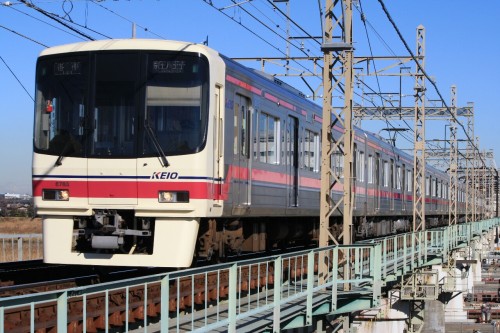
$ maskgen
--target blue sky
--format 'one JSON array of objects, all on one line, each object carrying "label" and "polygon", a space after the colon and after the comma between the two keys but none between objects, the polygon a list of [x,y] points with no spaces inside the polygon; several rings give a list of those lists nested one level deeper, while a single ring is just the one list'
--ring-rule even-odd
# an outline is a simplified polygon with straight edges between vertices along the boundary
[{"label": "blue sky", "polygon": [[[47,11],[78,24],[77,29],[96,39],[117,38],[131,38],[133,21],[137,26],[137,38],[158,38],[202,42],[208,37],[209,46],[230,57],[278,57],[286,53],[285,41],[246,14],[245,9],[258,19],[283,35],[287,24],[267,0],[237,1],[242,7],[232,6],[231,0],[212,0],[214,7],[201,0],[143,0],[90,2],[83,0],[64,1],[46,0],[41,1],[31,0],[33,4]],[[500,142],[498,135],[498,105],[495,101],[500,92],[497,81],[500,76],[500,44],[496,33],[500,30],[500,1],[489,0],[478,3],[462,0],[383,0],[386,6],[408,44],[415,53],[416,26],[423,24],[426,30],[426,71],[435,79],[443,97],[449,104],[451,84],[457,86],[458,106],[464,106],[470,101],[475,103],[475,135],[480,137],[480,149],[493,149],[500,162]],[[31,175],[33,112],[34,78],[34,70],[37,56],[44,48],[40,43],[49,46],[84,41],[74,32],[68,33],[69,29],[15,0],[0,5],[0,58],[0,99],[2,107],[0,114],[0,192],[31,193]],[[408,55],[376,0],[362,0],[354,12],[354,30],[355,56]],[[290,17],[312,36],[321,36],[320,16],[317,1],[305,0],[290,0]],[[393,91],[399,82],[380,77],[378,84],[373,78],[366,80],[374,90]],[[444,121],[428,125],[427,138],[444,139]],[[304,47],[312,55],[321,55],[318,44],[305,40]],[[308,93],[307,89],[299,80],[282,78]],[[366,123],[368,129],[376,132],[387,125]],[[292,26],[290,36],[305,35],[300,29]],[[408,78],[403,85],[410,87],[405,92],[411,95],[413,82]],[[367,20],[367,34],[360,18],[362,10]],[[291,47],[290,55],[303,56],[298,48]],[[320,83],[317,79],[308,79],[309,84],[316,88]],[[429,84],[429,99],[438,98]],[[280,9],[286,13],[286,4],[278,3]],[[405,145],[405,138],[397,138],[398,144]],[[214,8],[225,8],[221,13]],[[413,138],[409,132],[406,137]]]}]

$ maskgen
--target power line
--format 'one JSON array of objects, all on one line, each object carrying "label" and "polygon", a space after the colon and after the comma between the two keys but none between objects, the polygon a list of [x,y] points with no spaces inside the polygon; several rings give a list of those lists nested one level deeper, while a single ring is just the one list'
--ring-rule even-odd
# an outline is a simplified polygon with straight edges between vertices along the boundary
[{"label": "power line", "polygon": [[12,70],[5,61],[1,55],[0,58],[4,64],[14,77],[21,86],[31,99],[34,103],[34,99],[22,83]]},{"label": "power line", "polygon": [[[357,6],[355,7],[361,15],[361,19],[365,27],[365,30],[370,48],[371,55],[373,56],[371,45],[367,29],[366,28],[367,24],[371,29],[378,37],[382,43],[391,54],[397,58],[396,54],[389,45],[370,22],[366,17],[362,8],[361,0],[359,0],[359,9]],[[410,130],[413,132],[415,132],[405,119],[401,119]],[[412,144],[413,140],[408,138],[402,133],[399,134],[406,140]],[[385,121],[388,126],[394,127],[386,117],[384,117]],[[386,99],[380,94],[380,98],[388,102],[393,106],[392,101]],[[363,81],[359,81],[375,93],[377,93]],[[374,62],[375,74],[377,78],[377,84],[378,82],[378,77],[377,73]],[[439,148],[437,145],[430,143],[428,144]],[[379,88],[380,91],[380,85]]]},{"label": "power line", "polygon": [[15,31],[6,27],[2,25],[0,25],[0,28],[2,28],[13,33],[17,35],[33,42],[42,46],[47,47],[45,48],[50,47],[46,45],[33,39]]},{"label": "power line", "polygon": [[320,45],[322,44],[304,29],[279,8],[270,0],[267,0],[268,3],[282,15],[299,29],[311,40],[314,41]]},{"label": "power line", "polygon": [[64,18],[66,17],[61,17],[55,14],[51,14],[54,15],[60,19],[85,29],[97,34],[103,37],[108,39],[112,39],[112,37],[106,35],[88,27],[87,25],[84,25],[77,23],[70,19]]},{"label": "power line", "polygon": [[8,7],[14,10],[31,18],[47,25],[61,31],[66,33],[74,37],[84,40],[84,38],[79,35],[75,34],[49,23],[42,20],[31,15],[9,5]]},{"label": "power line", "polygon": [[[443,97],[440,92],[436,84],[425,71],[424,69],[417,60],[414,54],[411,50],[408,45],[390,14],[387,9],[383,1],[384,0],[378,0],[383,10],[396,32],[398,36],[411,56],[414,62],[415,62],[419,69],[428,80],[434,88],[436,92],[441,100],[444,106],[454,120],[460,125],[472,146],[479,152],[478,148],[475,144],[473,139],[471,139],[465,128],[462,123],[458,121],[458,120],[455,116],[451,111]],[[484,166],[486,165],[485,161],[484,161],[479,153],[479,157]]]},{"label": "power line", "polygon": [[[271,42],[265,39],[254,31],[246,26],[242,23],[237,21],[226,13],[214,5],[211,0],[201,0],[210,6],[215,9],[228,18],[237,23],[246,30],[278,52],[286,57],[287,57],[286,53],[279,48]],[[260,23],[262,24],[270,30],[275,34],[286,41],[286,38],[278,34],[272,29],[271,29],[261,21],[256,19]],[[312,71],[296,61],[293,61],[296,63],[306,71],[311,74],[316,75]],[[300,47],[298,47],[292,43],[292,45],[300,50]],[[310,55],[305,54],[308,56]]]},{"label": "power line", "polygon": [[86,38],[90,40],[95,40],[95,39],[72,27],[64,22],[60,19],[59,19],[57,15],[48,12],[38,7],[32,3],[25,0],[19,0],[20,2],[24,4],[28,7],[33,9],[37,11],[43,15],[51,19],[56,21],[67,28]]},{"label": "power line", "polygon": [[106,7],[99,3],[101,1],[97,0],[91,0],[90,2],[97,6],[98,6],[115,15],[130,23],[132,23],[139,27],[145,31],[150,33],[160,38],[161,39],[166,39],[166,38],[160,35],[153,32],[146,27],[144,27],[129,19],[121,15]]},{"label": "power line", "polygon": [[[378,89],[378,93],[365,82],[361,80],[358,82],[360,82],[378,96],[380,97],[381,103],[387,102],[394,107],[392,100],[386,98],[382,95],[382,91],[379,77],[375,62],[373,64],[376,81]],[[370,38],[367,27],[367,19],[365,14],[363,10],[361,0],[359,0],[359,9],[356,5],[355,7],[358,11],[360,13],[360,17],[364,27],[364,29],[368,43],[369,48],[371,57],[374,58],[373,51]],[[386,116],[382,114],[385,122],[387,126],[393,129],[396,128]],[[414,142],[412,139],[408,138],[402,133],[400,133],[401,137],[410,143]],[[403,119],[408,128],[412,131],[413,130],[409,124]],[[376,106],[374,102],[370,102],[375,106]],[[395,132],[394,138],[396,134]]]},{"label": "power line", "polygon": [[[282,39],[289,44],[289,40],[285,37],[277,33],[274,29],[270,27],[261,20],[244,8],[242,7],[238,7],[240,8],[252,18],[263,26],[281,39]],[[290,43],[290,44],[305,55],[310,56],[307,52],[304,51],[301,47],[294,44],[295,43]],[[235,3],[235,0],[230,0],[234,3]]]}]

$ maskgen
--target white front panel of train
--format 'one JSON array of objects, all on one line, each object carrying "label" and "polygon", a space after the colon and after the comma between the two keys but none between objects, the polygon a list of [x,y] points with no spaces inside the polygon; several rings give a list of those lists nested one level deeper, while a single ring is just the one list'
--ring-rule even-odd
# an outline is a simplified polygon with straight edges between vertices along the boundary
[{"label": "white front panel of train", "polygon": [[138,196],[137,187],[137,168],[136,159],[88,159],[88,182],[89,204],[96,205],[136,205]]}]

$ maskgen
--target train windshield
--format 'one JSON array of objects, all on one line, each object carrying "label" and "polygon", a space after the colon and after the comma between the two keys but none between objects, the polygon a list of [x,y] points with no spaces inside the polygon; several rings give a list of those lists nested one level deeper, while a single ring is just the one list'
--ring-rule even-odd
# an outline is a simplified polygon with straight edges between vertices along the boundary
[{"label": "train windshield", "polygon": [[207,112],[202,110],[208,106],[208,64],[201,58],[197,61],[176,57],[167,57],[159,53],[149,55],[147,74],[145,126],[152,129],[156,137],[151,138],[145,131],[143,150],[143,154],[152,154],[157,150],[152,141],[157,140],[160,144],[162,149],[167,155],[192,153],[201,149],[205,139],[207,116]]},{"label": "train windshield", "polygon": [[208,116],[208,61],[203,55],[188,53],[130,51],[118,53],[114,51],[61,56],[49,56],[40,58],[37,65],[34,145],[36,152],[59,156],[88,157],[111,157],[128,158],[190,154],[200,151],[205,146]]},{"label": "train windshield", "polygon": [[88,89],[88,62],[86,56],[65,57],[47,60],[37,66],[37,78],[36,82],[37,92],[36,97],[35,130],[34,143],[36,148],[47,153],[60,156],[83,156],[83,150],[85,134],[85,112],[88,103],[86,93]]}]

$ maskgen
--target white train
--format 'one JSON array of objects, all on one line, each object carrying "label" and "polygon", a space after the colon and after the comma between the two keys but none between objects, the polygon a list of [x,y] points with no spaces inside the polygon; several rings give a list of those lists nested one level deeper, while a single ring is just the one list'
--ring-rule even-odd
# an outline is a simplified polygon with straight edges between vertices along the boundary
[{"label": "white train", "polygon": [[[321,108],[281,81],[238,64],[203,45],[172,41],[131,39],[87,42],[49,48],[42,52],[37,62],[33,170],[33,191],[37,214],[43,217],[44,262],[95,265],[185,267],[191,265],[194,257],[212,259],[247,252],[258,252],[294,246],[310,245],[317,242],[319,217]],[[413,158],[370,133],[356,129],[355,134],[355,238],[366,238],[409,230],[412,206]],[[427,224],[443,223],[448,217],[448,175],[427,166]],[[331,219],[332,233],[340,233],[342,223],[337,214]],[[342,157],[340,153],[333,161],[337,172],[342,175]],[[463,212],[464,191],[459,189],[459,212]],[[340,196],[342,189],[334,187],[331,195]]]}]

